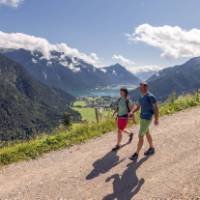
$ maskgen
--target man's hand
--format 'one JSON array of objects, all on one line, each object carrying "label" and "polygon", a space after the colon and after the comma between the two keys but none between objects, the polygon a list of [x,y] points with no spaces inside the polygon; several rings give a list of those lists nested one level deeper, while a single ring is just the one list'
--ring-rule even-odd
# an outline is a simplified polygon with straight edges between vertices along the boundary
[{"label": "man's hand", "polygon": [[157,103],[153,104],[154,109],[154,113],[155,117],[154,124],[155,126],[159,125],[159,109]]},{"label": "man's hand", "polygon": [[154,120],[154,125],[157,126],[159,125],[159,120],[157,119]]}]

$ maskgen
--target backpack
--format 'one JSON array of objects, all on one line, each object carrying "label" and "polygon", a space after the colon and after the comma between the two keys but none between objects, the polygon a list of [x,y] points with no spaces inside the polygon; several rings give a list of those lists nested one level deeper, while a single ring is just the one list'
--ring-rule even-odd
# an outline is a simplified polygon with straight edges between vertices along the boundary
[{"label": "backpack", "polygon": [[[128,112],[132,111],[131,110],[129,106],[129,100],[130,99],[126,98],[126,101],[125,101]],[[117,109],[118,111],[118,106],[121,99],[121,97],[120,97],[117,102]]]},{"label": "backpack", "polygon": [[[126,102],[126,104],[128,112],[132,111],[131,110],[129,106],[129,99],[127,98],[125,102]],[[137,124],[136,123],[135,115],[133,114],[129,117],[133,119],[133,124]],[[118,105],[121,99],[120,97],[117,102],[117,107],[116,111],[118,111]]]}]

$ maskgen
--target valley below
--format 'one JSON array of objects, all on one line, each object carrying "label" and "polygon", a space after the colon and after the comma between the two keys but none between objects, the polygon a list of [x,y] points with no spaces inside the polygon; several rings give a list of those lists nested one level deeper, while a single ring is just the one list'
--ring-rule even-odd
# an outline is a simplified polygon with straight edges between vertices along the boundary
[{"label": "valley below", "polygon": [[134,85],[128,84],[130,85],[123,84],[125,85],[116,85],[104,87],[98,87],[94,89],[78,90],[69,90],[69,94],[70,93],[75,96],[78,97],[84,96],[87,97],[87,96],[89,97],[93,96],[91,97],[99,97],[103,96],[118,97],[119,95],[119,91],[121,87],[126,87],[129,91],[130,89],[130,91],[135,89],[139,86],[138,85]]}]

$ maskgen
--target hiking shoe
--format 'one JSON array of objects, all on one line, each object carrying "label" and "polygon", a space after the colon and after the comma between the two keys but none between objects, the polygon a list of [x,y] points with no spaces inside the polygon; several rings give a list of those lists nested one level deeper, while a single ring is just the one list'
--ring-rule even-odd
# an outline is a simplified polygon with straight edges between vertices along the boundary
[{"label": "hiking shoe", "polygon": [[131,143],[133,139],[133,134],[132,132],[129,136],[129,140],[128,143]]},{"label": "hiking shoe", "polygon": [[130,160],[135,161],[137,161],[138,157],[138,155],[139,154],[135,153],[130,157]]},{"label": "hiking shoe", "polygon": [[116,145],[112,150],[113,151],[118,151],[120,149],[120,145]]},{"label": "hiking shoe", "polygon": [[151,147],[144,153],[145,156],[149,156],[154,154],[155,152],[155,148]]}]

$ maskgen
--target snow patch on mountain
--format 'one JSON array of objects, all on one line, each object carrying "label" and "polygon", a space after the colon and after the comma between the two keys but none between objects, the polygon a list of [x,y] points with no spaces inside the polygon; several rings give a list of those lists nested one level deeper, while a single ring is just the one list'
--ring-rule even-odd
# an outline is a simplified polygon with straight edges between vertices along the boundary
[{"label": "snow patch on mountain", "polygon": [[39,62],[34,58],[32,58],[32,62],[35,64]]},{"label": "snow patch on mountain", "polygon": [[54,58],[54,56],[53,52],[58,52],[62,54],[61,58],[62,60],[62,56],[67,56],[73,58],[78,58],[85,61],[85,62],[90,64],[95,65],[97,64],[99,60],[98,56],[94,53],[88,54],[81,52],[77,49],[71,47],[65,43],[58,43],[54,44],[49,42],[47,39],[39,37],[35,37],[35,36],[22,33],[7,33],[0,31],[0,48],[7,49],[11,49],[15,50],[22,49],[27,50],[32,52],[37,51],[41,53],[43,55],[39,58],[49,60],[53,58]]},{"label": "snow patch on mountain", "polygon": [[44,79],[47,80],[47,76],[48,77],[46,73],[47,72],[43,72]]},{"label": "snow patch on mountain", "polygon": [[116,76],[117,74],[115,70],[114,71],[113,69],[112,74]]},{"label": "snow patch on mountain", "polygon": [[107,69],[105,68],[100,68],[100,72],[101,70],[102,72],[107,73]]}]

